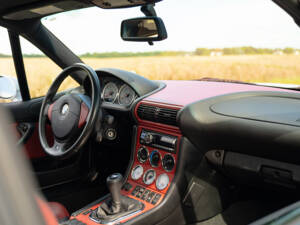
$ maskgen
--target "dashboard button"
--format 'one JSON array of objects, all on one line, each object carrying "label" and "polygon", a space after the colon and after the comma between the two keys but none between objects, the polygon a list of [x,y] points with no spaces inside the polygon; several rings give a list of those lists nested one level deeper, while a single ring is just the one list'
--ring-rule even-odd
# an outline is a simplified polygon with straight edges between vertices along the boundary
[{"label": "dashboard button", "polygon": [[161,197],[161,195],[160,194],[156,194],[152,201],[151,200],[151,204],[155,204],[154,205],[158,202]]},{"label": "dashboard button", "polygon": [[127,182],[127,183],[124,184],[122,188],[122,189],[126,191],[130,191],[132,189],[132,185],[131,184]]},{"label": "dashboard button", "polygon": [[133,190],[131,194],[134,196],[135,196],[137,192],[139,192],[140,187],[138,186],[136,186],[134,190]]},{"label": "dashboard button", "polygon": [[148,196],[148,195],[150,192],[150,191],[146,189],[146,190],[143,195],[142,198],[142,200],[146,200]]},{"label": "dashboard button", "polygon": [[147,202],[151,202],[152,199],[155,194],[154,192],[150,192],[146,200]]}]

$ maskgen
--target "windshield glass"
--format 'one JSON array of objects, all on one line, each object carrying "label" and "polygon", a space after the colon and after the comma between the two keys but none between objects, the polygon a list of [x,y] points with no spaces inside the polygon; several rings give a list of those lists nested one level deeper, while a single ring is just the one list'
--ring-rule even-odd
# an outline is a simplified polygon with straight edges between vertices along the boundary
[{"label": "windshield glass", "polygon": [[135,17],[144,16],[141,12],[139,7],[127,9],[104,10],[97,7],[58,14],[43,19],[43,24],[49,29],[86,63],[95,68],[106,67],[111,67],[134,71],[143,76],[156,80],[183,80],[200,79],[206,77],[252,82],[300,84],[300,63],[300,30],[289,15],[270,0],[232,0],[222,1],[218,0],[202,1],[197,0],[181,1],[170,1],[166,0],[156,4],[157,14],[164,20],[168,34],[168,39],[161,42],[155,42],[153,47],[146,43],[128,42],[121,40],[120,33],[120,25],[122,20]]}]

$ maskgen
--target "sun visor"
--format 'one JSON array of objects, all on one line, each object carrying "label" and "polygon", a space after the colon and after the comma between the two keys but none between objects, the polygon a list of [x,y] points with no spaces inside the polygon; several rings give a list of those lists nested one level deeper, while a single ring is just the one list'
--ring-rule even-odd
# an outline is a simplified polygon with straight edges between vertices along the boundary
[{"label": "sun visor", "polygon": [[92,3],[76,1],[69,0],[65,1],[55,2],[51,4],[46,4],[33,7],[28,7],[12,12],[8,13],[1,17],[4,19],[11,20],[20,20],[29,19],[40,18],[49,15],[72,10],[80,9],[93,6]]},{"label": "sun visor", "polygon": [[149,4],[155,3],[160,1],[162,0],[90,0],[90,2],[97,6],[105,9],[116,8],[121,8],[132,7]]},{"label": "sun visor", "polygon": [[123,8],[139,6],[148,4],[152,4],[163,0],[67,0],[65,1],[60,1],[49,3],[48,1],[42,4],[31,6],[24,7],[13,11],[3,15],[2,18],[8,20],[21,20],[28,19],[41,18],[52,14],[79,9],[95,6],[105,9],[119,8]]}]

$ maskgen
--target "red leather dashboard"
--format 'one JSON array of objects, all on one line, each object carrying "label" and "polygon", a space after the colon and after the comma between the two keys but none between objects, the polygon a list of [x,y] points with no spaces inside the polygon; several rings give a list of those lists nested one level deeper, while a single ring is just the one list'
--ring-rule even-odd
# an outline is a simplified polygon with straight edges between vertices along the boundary
[{"label": "red leather dashboard", "polygon": [[298,91],[284,90],[284,89],[268,87],[253,85],[233,83],[218,82],[204,81],[164,81],[166,87],[160,91],[144,99],[143,101],[151,102],[155,102],[161,104],[166,104],[172,107],[176,106],[178,107],[182,107],[193,102],[216,96],[233,93],[239,92],[254,91],[274,91],[295,92],[299,93]]}]

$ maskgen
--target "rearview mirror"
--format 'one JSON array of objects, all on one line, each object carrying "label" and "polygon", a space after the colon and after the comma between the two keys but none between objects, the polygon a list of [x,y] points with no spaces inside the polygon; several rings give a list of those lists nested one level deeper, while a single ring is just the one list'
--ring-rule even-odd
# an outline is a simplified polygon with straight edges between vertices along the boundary
[{"label": "rearview mirror", "polygon": [[121,25],[121,36],[123,40],[128,41],[146,42],[159,41],[163,40],[167,38],[167,32],[164,24],[161,18],[157,17],[143,17],[139,18],[135,18],[133,19],[124,20]]}]

